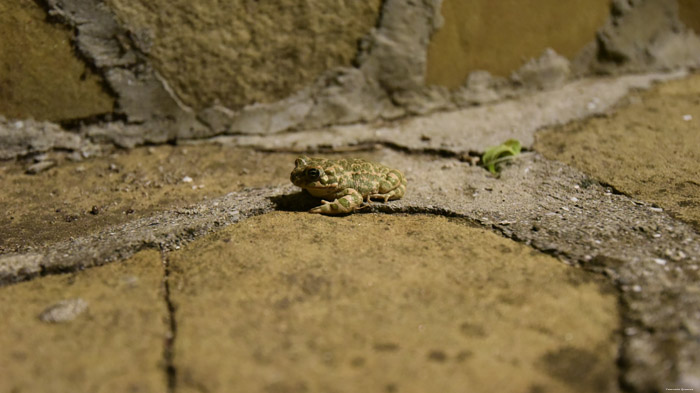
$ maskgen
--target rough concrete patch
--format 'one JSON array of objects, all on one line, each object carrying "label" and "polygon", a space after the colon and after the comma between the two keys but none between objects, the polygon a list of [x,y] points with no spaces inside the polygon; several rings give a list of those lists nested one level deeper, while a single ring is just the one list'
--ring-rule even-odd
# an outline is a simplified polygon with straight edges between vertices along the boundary
[{"label": "rough concrete patch", "polygon": [[390,119],[398,117],[404,114],[404,110],[392,103],[386,91],[380,87],[376,79],[367,75],[365,71],[353,68],[340,68],[324,74],[315,82],[313,95],[314,105],[300,126],[307,129],[335,124],[346,124],[374,120],[379,118]]},{"label": "rough concrete patch", "polygon": [[245,135],[221,138],[235,145],[256,147],[266,149],[316,150],[320,147],[353,145],[367,143],[387,143],[415,151],[430,150],[447,151],[457,154],[484,151],[487,147],[497,145],[510,138],[518,139],[526,149],[533,144],[535,130],[550,125],[559,124],[605,112],[632,89],[647,88],[654,82],[682,77],[687,74],[683,71],[669,74],[654,74],[636,75],[605,79],[589,78],[567,84],[558,89],[534,94],[489,105],[433,114],[426,116],[405,119],[382,127],[373,127],[366,125],[339,126],[328,129],[304,131],[266,136],[249,136]]},{"label": "rough concrete patch", "polygon": [[440,12],[442,0],[424,0],[413,2],[407,2],[400,0],[386,0],[383,5],[379,27],[367,43],[368,47],[366,51],[359,60],[361,69],[378,81],[381,86],[391,94],[417,89],[423,86],[426,64],[427,48],[431,35],[442,23]]},{"label": "rough concrete patch", "polygon": [[541,90],[555,88],[564,84],[570,76],[570,65],[568,60],[548,47],[539,58],[530,60],[512,74],[511,79],[517,83]]},{"label": "rough concrete patch", "polygon": [[[168,314],[161,293],[163,275],[159,251],[147,251],[121,263],[66,275],[43,277],[31,282],[0,288],[0,348],[0,392],[164,392],[166,379],[162,364],[163,346],[167,331],[164,321]],[[89,302],[89,314],[83,309]],[[41,314],[47,322],[39,319]],[[82,309],[84,314],[76,315]],[[48,308],[52,310],[42,314]]]},{"label": "rough concrete patch", "polygon": [[234,112],[225,107],[217,106],[206,109],[198,117],[218,133],[225,133],[267,134],[274,133],[289,129],[295,128],[301,124],[313,107],[313,101],[310,90],[306,89],[283,100],[269,104],[255,104],[245,107],[239,112]]},{"label": "rough concrete patch", "polygon": [[457,107],[462,107],[487,104],[507,98],[514,93],[510,82],[503,78],[499,78],[492,76],[488,71],[476,71],[469,74],[464,84],[460,87],[451,91],[451,99]]},{"label": "rough concrete patch", "polygon": [[76,45],[83,56],[84,56],[102,71],[111,88],[118,95],[116,112],[125,115],[129,122],[145,123],[141,144],[149,141],[162,142],[179,137],[194,137],[204,135],[209,135],[209,131],[197,121],[193,113],[174,96],[167,85],[150,66],[143,53],[138,50],[130,34],[118,24],[110,10],[102,2],[78,0],[45,0],[50,15],[57,17],[77,29]]},{"label": "rough concrete patch", "polygon": [[317,79],[314,85],[275,103],[250,105],[237,112],[219,105],[208,108],[199,113],[199,119],[210,127],[215,134],[269,134],[287,130],[320,127],[335,124],[344,124],[375,120],[380,117],[393,118],[403,115],[404,111],[391,103],[385,91],[380,88],[374,80],[367,77],[362,71],[352,68],[338,68],[323,75]]},{"label": "rough concrete patch", "polygon": [[[53,273],[71,271],[100,265],[129,257],[142,249],[150,247],[169,248],[179,248],[179,244],[212,231],[216,228],[236,222],[244,218],[272,210],[274,205],[269,198],[287,188],[274,188],[252,190],[229,194],[189,208],[182,208],[135,220],[98,231],[93,234],[53,244],[44,251],[37,269],[35,256],[25,258],[15,255],[6,256],[0,259],[0,285],[29,279],[41,273]],[[31,264],[25,268],[24,263]]]},{"label": "rough concrete patch", "polygon": [[87,155],[94,154],[99,148],[76,133],[67,132],[55,123],[26,120],[9,121],[0,115],[0,160],[7,160],[22,156],[46,152],[53,149],[69,150],[82,152]]},{"label": "rough concrete patch", "polygon": [[613,4],[613,16],[598,34],[599,51],[597,64],[593,65],[594,70],[609,72],[625,72],[655,69],[668,69],[678,67],[697,67],[700,63],[700,38],[684,26],[678,15],[678,5],[676,1],[656,0],[637,1],[615,0]]},{"label": "rough concrete patch", "polygon": [[688,78],[663,84],[648,92],[633,94],[626,99],[626,105],[622,105],[613,113],[607,116],[545,130],[538,134],[535,148],[548,158],[559,160],[576,167],[622,192],[658,205],[681,219],[691,223],[700,231],[700,184],[697,177],[700,172],[700,156],[696,147],[700,145],[700,133],[697,128],[700,123],[700,75],[693,75]]},{"label": "rough concrete patch", "polygon": [[[325,217],[303,213],[275,212],[241,222],[170,253],[172,296],[178,322],[178,333],[174,348],[178,390],[218,392],[235,391],[279,391],[305,385],[309,391],[364,392],[385,391],[387,384],[406,392],[440,392],[487,391],[528,392],[531,383],[553,392],[616,392],[616,339],[613,334],[619,323],[614,293],[590,274],[558,263],[555,259],[462,221],[426,215],[402,215],[356,214],[345,217]],[[569,381],[552,378],[560,368],[538,366],[538,359],[550,353],[574,352],[590,355],[577,361],[569,359],[569,364],[586,364],[586,372],[568,374]],[[583,363],[594,356],[596,362]]]},{"label": "rough concrete patch", "polygon": [[0,256],[0,277],[12,278],[13,277],[30,277],[38,275],[41,271],[41,262],[43,258],[43,254],[9,254]]},{"label": "rough concrete patch", "polygon": [[176,139],[167,125],[162,123],[145,125],[139,124],[130,124],[118,121],[88,125],[81,130],[89,139],[98,143],[110,143],[119,147],[128,149],[148,143],[162,144]]}]

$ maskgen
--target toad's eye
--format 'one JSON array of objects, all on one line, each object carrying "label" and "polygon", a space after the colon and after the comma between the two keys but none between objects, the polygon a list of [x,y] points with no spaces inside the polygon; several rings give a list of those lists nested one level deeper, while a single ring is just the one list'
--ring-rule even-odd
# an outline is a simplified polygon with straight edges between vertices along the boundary
[{"label": "toad's eye", "polygon": [[312,180],[318,179],[320,177],[320,173],[318,169],[314,168],[310,168],[306,170],[306,177]]}]

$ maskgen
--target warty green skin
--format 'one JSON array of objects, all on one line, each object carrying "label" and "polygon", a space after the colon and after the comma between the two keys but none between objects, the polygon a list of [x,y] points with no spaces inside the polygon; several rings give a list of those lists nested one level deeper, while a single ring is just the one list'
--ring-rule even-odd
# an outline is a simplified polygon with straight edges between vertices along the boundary
[{"label": "warty green skin", "polygon": [[292,183],[306,190],[313,196],[322,198],[322,204],[310,210],[311,213],[331,214],[346,214],[362,207],[364,202],[369,203],[371,199],[380,199],[384,201],[399,199],[403,196],[406,190],[406,179],[400,171],[372,162],[361,159],[335,159],[313,158],[306,156],[301,156],[295,160],[295,167],[290,176]]}]

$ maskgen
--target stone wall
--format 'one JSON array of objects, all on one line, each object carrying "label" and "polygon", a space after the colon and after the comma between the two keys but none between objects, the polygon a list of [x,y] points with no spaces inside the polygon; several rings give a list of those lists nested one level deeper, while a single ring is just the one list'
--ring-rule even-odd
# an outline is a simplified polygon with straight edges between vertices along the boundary
[{"label": "stone wall", "polygon": [[12,118],[34,118],[44,120],[61,121],[88,117],[112,112],[114,100],[102,85],[103,79],[92,70],[75,52],[71,46],[72,31],[64,26],[47,21],[47,13],[32,0],[18,0],[0,2],[0,115]]},{"label": "stone wall", "polygon": [[89,143],[109,143],[124,147],[225,134],[265,134],[343,124],[385,120],[501,100],[536,90],[551,88],[579,76],[594,73],[610,74],[694,67],[700,64],[700,7],[692,0],[579,1],[575,0],[542,2],[524,1],[493,2],[486,0],[375,0],[367,2],[306,0],[301,2],[281,1],[276,4],[245,0],[177,2],[70,0],[24,0],[1,5],[2,46],[0,53],[0,116],[10,119],[0,121],[0,147],[21,139],[15,134],[32,131],[10,126],[12,118],[56,121]]}]

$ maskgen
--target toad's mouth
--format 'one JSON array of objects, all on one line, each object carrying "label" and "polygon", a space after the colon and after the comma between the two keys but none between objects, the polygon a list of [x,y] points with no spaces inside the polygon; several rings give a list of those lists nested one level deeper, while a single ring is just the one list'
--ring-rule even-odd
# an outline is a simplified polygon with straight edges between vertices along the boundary
[{"label": "toad's mouth", "polygon": [[308,185],[304,186],[304,188],[309,189],[333,189],[338,187],[338,184],[336,183],[332,184],[324,185]]}]

